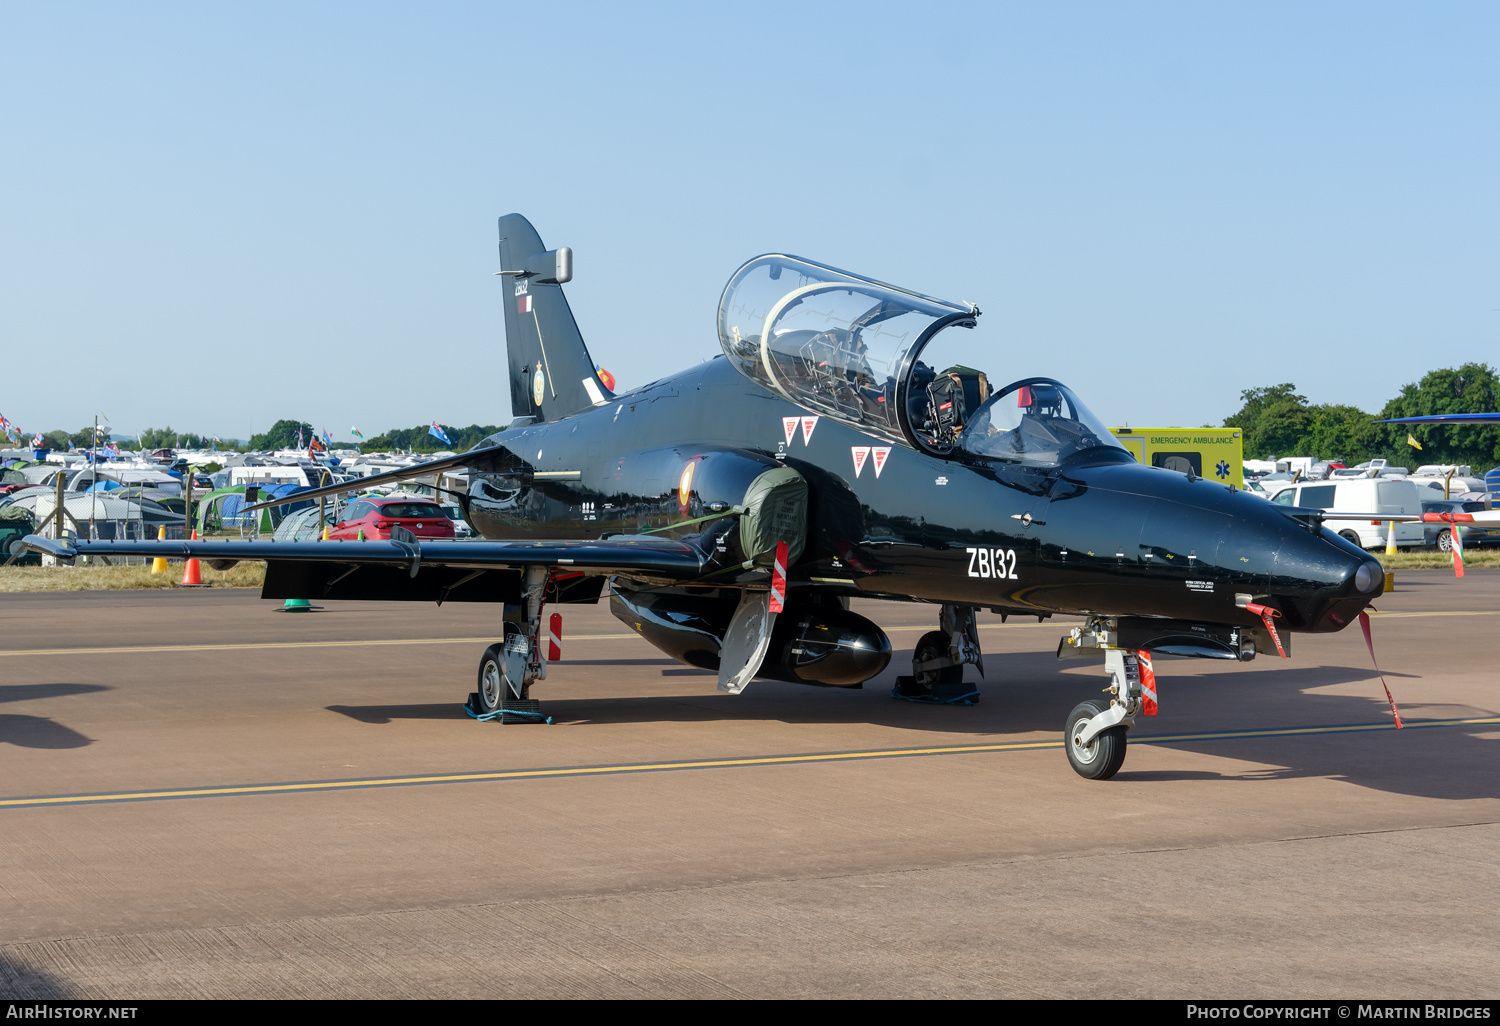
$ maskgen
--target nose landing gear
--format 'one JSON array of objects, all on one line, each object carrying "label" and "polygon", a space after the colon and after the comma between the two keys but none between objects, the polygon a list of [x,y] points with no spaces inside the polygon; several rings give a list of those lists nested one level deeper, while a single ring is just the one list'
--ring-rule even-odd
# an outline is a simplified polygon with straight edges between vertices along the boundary
[{"label": "nose landing gear", "polygon": [[1110,675],[1109,705],[1097,699],[1079,703],[1063,722],[1063,746],[1067,749],[1068,763],[1079,776],[1092,780],[1106,780],[1118,773],[1125,762],[1126,733],[1135,723],[1136,716],[1144,709],[1148,715],[1154,715],[1156,708],[1156,682],[1148,661],[1142,666],[1142,654],[1113,645],[1114,636],[1107,624],[1090,622],[1088,626],[1075,629],[1063,645],[1075,648],[1102,648],[1104,652],[1104,670]]}]

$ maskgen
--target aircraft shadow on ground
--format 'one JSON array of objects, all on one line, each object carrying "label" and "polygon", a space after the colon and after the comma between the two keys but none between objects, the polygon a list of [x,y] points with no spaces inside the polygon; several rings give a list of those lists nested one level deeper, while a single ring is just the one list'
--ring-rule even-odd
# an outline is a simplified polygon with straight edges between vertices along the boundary
[{"label": "aircraft shadow on ground", "polygon": [[[859,724],[953,735],[949,743],[960,744],[978,737],[991,741],[1040,733],[1059,737],[1064,716],[1081,700],[1098,696],[1107,678],[1058,672],[1087,664],[1057,662],[1051,654],[1025,653],[990,659],[990,679],[970,675],[982,696],[977,706],[934,706],[891,699],[895,673],[889,670],[860,689],[817,688],[757,679],[738,697],[714,692],[707,673],[702,694],[589,697],[587,684],[543,683],[532,693],[557,723],[579,726],[661,722],[778,721],[798,725]],[[1115,783],[1179,780],[1269,781],[1305,777],[1327,777],[1394,793],[1445,799],[1500,798],[1500,747],[1474,734],[1496,728],[1412,728],[1405,731],[1277,736],[1168,742],[1172,747],[1261,765],[1240,771],[1131,771],[1129,759]],[[1163,715],[1138,720],[1134,736],[1141,744],[1158,735],[1391,722],[1380,680],[1367,667],[1286,665],[1274,660],[1249,665],[1227,664],[1224,673],[1204,672],[1200,661],[1159,660]],[[327,707],[366,724],[384,724],[403,719],[465,719],[460,703]],[[1423,720],[1497,716],[1490,710],[1421,703],[1416,675],[1386,672],[1399,704],[1403,700],[1401,682],[1408,682],[1406,713],[1420,708]],[[1368,687],[1368,696],[1309,693],[1330,686],[1356,684]],[[1172,676],[1189,667],[1193,675]]]},{"label": "aircraft shadow on ground", "polygon": [[[84,747],[92,743],[91,739],[47,717],[23,714],[0,714],[0,744],[11,744],[21,747],[39,749],[67,749]],[[0,686],[0,702],[30,701],[111,690],[103,685],[64,683],[47,683],[43,684],[21,684]]]},{"label": "aircraft shadow on ground", "polygon": [[77,991],[62,979],[0,952],[0,994],[11,1000],[62,1000],[78,998]]}]

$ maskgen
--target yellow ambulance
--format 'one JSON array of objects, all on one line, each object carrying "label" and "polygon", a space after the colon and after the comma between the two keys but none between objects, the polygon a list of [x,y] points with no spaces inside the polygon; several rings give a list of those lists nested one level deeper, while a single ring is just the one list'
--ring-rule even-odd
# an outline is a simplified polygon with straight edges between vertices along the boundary
[{"label": "yellow ambulance", "polygon": [[1244,487],[1241,430],[1229,428],[1147,428],[1116,427],[1111,429],[1113,436],[1143,464],[1169,469],[1223,483],[1240,490]]}]

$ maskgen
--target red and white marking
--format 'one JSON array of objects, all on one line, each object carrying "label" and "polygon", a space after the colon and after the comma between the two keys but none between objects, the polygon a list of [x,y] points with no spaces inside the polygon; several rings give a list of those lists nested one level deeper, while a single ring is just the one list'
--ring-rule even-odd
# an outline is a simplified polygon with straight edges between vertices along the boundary
[{"label": "red and white marking", "polygon": [[561,659],[562,618],[560,613],[553,613],[549,620],[547,644],[547,661],[552,662]]},{"label": "red and white marking", "polygon": [[771,586],[769,610],[773,613],[779,613],[783,611],[785,599],[786,585],[786,575],[788,556],[788,544],[783,541],[777,543]]},{"label": "red and white marking", "polygon": [[532,312],[532,298],[530,294],[517,297],[517,305],[518,313],[525,314]]},{"label": "red and white marking", "polygon": [[1138,670],[1143,702],[1143,715],[1154,716],[1158,714],[1158,707],[1157,688],[1153,665],[1149,653],[1143,650],[1137,650],[1136,654],[1138,665]]},{"label": "red and white marking", "polygon": [[874,447],[872,450],[872,458],[875,475],[878,479],[891,451],[891,447]]},{"label": "red and white marking", "polygon": [[860,476],[866,461],[870,455],[871,451],[871,447],[851,447],[854,468],[856,479]]},{"label": "red and white marking", "polygon": [[816,415],[801,418],[801,424],[804,442],[804,445],[809,445],[813,431],[819,419]]},{"label": "red and white marking", "polygon": [[786,444],[790,445],[796,432],[799,421],[799,417],[782,417]]}]

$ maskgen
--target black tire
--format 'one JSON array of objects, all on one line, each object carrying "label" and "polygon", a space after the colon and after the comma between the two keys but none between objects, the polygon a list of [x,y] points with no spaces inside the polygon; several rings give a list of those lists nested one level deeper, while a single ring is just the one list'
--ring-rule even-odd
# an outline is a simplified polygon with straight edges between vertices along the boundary
[{"label": "black tire", "polygon": [[949,636],[943,631],[934,631],[923,635],[914,648],[913,657],[913,678],[918,687],[929,692],[939,685],[961,683],[963,679],[963,665],[945,667],[936,671],[919,671],[916,665],[929,659],[944,655],[949,651]]},{"label": "black tire", "polygon": [[1109,705],[1097,700],[1082,702],[1072,710],[1065,721],[1064,742],[1070,764],[1077,773],[1087,779],[1104,780],[1111,778],[1118,772],[1124,762],[1127,746],[1127,729],[1122,726],[1113,727],[1099,733],[1087,747],[1074,742],[1074,738],[1094,716],[1106,710]]},{"label": "black tire", "polygon": [[1363,544],[1359,536],[1355,531],[1349,530],[1339,531],[1339,536],[1359,548],[1363,549]]},{"label": "black tire", "polygon": [[488,647],[484,652],[479,665],[476,693],[478,710],[482,714],[493,713],[500,709],[502,700],[509,696],[509,688],[505,681],[502,667],[503,645],[495,644]]},{"label": "black tire", "polygon": [[1452,542],[1451,529],[1445,529],[1439,533],[1437,540],[1437,547],[1441,552],[1448,553],[1452,551]]}]

